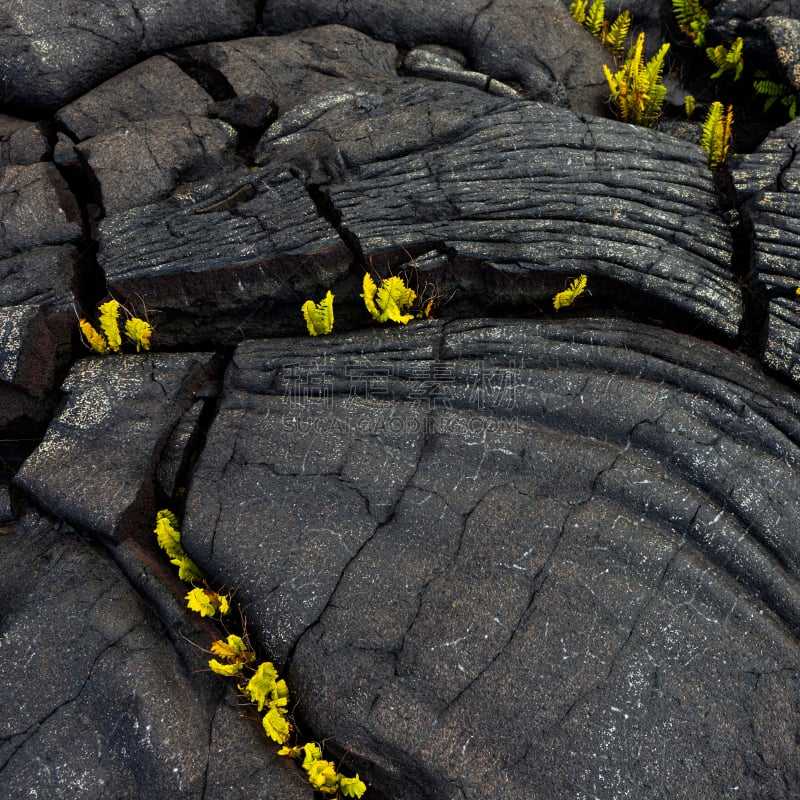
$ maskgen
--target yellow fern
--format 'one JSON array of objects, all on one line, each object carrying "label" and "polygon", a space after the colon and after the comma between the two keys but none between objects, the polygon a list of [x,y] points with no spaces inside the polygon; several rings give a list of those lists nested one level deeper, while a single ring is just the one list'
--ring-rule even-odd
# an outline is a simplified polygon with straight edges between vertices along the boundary
[{"label": "yellow fern", "polygon": [[702,47],[705,43],[705,32],[709,18],[708,11],[700,4],[699,0],[672,0],[673,11],[681,31],[696,47]]},{"label": "yellow fern", "polygon": [[301,308],[310,335],[314,336],[330,334],[332,330],[334,322],[333,307],[334,296],[329,290],[323,300],[316,304],[311,300],[306,301]]},{"label": "yellow fern", "polygon": [[120,353],[122,342],[118,321],[120,309],[120,305],[118,301],[112,299],[98,306],[99,316],[98,320],[101,328],[107,340],[109,349],[115,353]]},{"label": "yellow fern", "polygon": [[666,87],[661,83],[666,53],[669,49],[669,43],[664,43],[654,57],[645,64],[643,60],[644,33],[640,33],[633,47],[628,52],[622,67],[613,74],[605,63],[603,67],[610,91],[610,98],[618,117],[624,121],[646,126],[652,126],[661,114],[661,110],[666,94]]},{"label": "yellow fern", "polygon": [[733,124],[733,108],[731,104],[724,110],[721,102],[715,100],[711,105],[702,127],[700,143],[707,153],[709,169],[716,169],[724,163],[728,155]]},{"label": "yellow fern", "polygon": [[587,275],[581,274],[578,278],[574,279],[567,289],[556,294],[553,300],[554,309],[558,310],[564,307],[571,305],[578,296],[584,292],[588,280]]},{"label": "yellow fern", "polygon": [[393,276],[383,280],[379,288],[369,274],[365,273],[363,281],[363,292],[360,296],[364,299],[366,308],[375,320],[382,323],[390,320],[402,324],[406,324],[415,317],[412,313],[405,313],[412,306],[416,299],[416,293],[407,286],[401,277]]},{"label": "yellow fern", "polygon": [[79,323],[79,327],[86,341],[92,350],[103,355],[110,353],[109,348],[105,338],[84,318],[80,318]]},{"label": "yellow fern", "polygon": [[151,345],[151,339],[153,331],[151,325],[146,321],[137,317],[132,317],[125,322],[125,332],[126,336],[136,347],[137,352],[144,350],[149,350]]},{"label": "yellow fern", "polygon": [[618,59],[622,59],[624,54],[625,42],[630,31],[631,17],[629,10],[623,10],[616,18],[610,26],[604,26],[601,38],[602,44]]}]

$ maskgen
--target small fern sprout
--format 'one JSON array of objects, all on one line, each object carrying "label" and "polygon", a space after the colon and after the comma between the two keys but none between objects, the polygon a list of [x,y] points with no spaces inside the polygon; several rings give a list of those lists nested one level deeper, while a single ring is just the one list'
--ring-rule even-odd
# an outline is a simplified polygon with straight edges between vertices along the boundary
[{"label": "small fern sprout", "polygon": [[575,300],[579,296],[585,291],[588,279],[587,275],[581,274],[578,278],[574,279],[568,288],[561,292],[557,293],[553,299],[553,305],[556,311],[564,307],[570,306]]},{"label": "small fern sprout", "polygon": [[95,352],[102,355],[106,355],[110,353],[107,341],[103,335],[94,328],[88,320],[84,318],[79,318],[79,328],[88,346]]},{"label": "small fern sprout", "polygon": [[329,289],[324,299],[315,304],[313,300],[306,301],[301,308],[302,313],[306,322],[309,334],[313,336],[331,334],[334,322],[333,305],[334,296]]},{"label": "small fern sprout", "polygon": [[393,276],[383,280],[379,288],[369,273],[365,273],[363,280],[363,291],[361,295],[364,301],[366,309],[376,321],[383,323],[391,320],[400,324],[406,324],[414,318],[413,314],[405,313],[414,303],[417,297],[416,293],[408,287],[401,277]]},{"label": "small fern sprout", "polygon": [[144,350],[150,350],[151,342],[153,331],[151,325],[146,321],[137,317],[132,317],[125,321],[125,334],[129,341],[133,343],[136,347],[137,352]]},{"label": "small fern sprout", "polygon": [[733,124],[733,107],[729,104],[725,110],[721,102],[715,100],[710,107],[702,127],[700,143],[707,153],[709,168],[713,170],[719,168],[725,161],[728,155]]},{"label": "small fern sprout", "polygon": [[691,118],[691,117],[695,110],[696,106],[696,100],[694,96],[690,94],[687,94],[684,100],[684,106],[687,118]]},{"label": "small fern sprout", "polygon": [[723,43],[713,48],[710,47],[705,50],[708,57],[717,68],[717,70],[710,77],[714,79],[720,78],[723,74],[733,72],[733,81],[738,80],[741,75],[744,65],[742,55],[743,44],[744,44],[742,37],[737,37],[728,49]]},{"label": "small fern sprout", "polygon": [[98,306],[99,316],[98,320],[101,328],[106,338],[110,352],[120,353],[122,343],[119,324],[120,303],[116,300],[112,299]]}]

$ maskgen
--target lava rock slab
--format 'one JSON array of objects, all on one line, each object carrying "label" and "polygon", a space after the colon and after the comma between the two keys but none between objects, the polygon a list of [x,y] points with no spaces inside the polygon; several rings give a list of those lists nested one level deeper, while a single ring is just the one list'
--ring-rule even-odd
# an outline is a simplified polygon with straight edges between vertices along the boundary
[{"label": "lava rock slab", "polygon": [[413,0],[377,6],[373,3],[356,0],[343,4],[326,0],[282,0],[265,7],[263,30],[269,33],[283,33],[324,24],[341,24],[405,48],[433,42],[463,51],[475,69],[499,81],[519,84],[530,97],[593,113],[599,112],[605,99],[605,83],[601,66],[610,58],[596,39],[577,26],[564,5],[556,0],[533,2],[505,0],[487,5],[473,0],[460,0],[444,6]]},{"label": "lava rock slab", "polygon": [[146,56],[171,47],[214,39],[241,36],[253,31],[256,11],[248,0],[221,0],[142,5],[112,0],[101,5],[89,0],[62,0],[57,7],[40,0],[7,0],[4,4],[4,24],[0,34],[0,74],[4,75],[0,89],[0,104],[12,104],[31,111],[55,110]]},{"label": "lava rock slab", "polygon": [[[702,149],[657,132],[574,113],[552,106],[498,98],[460,86],[409,81],[406,85],[363,89],[294,109],[271,126],[257,147],[256,159],[275,168],[280,165],[304,176],[308,184],[319,187],[347,235],[356,240],[365,260],[401,250],[415,254],[434,249],[458,262],[449,273],[464,273],[472,262],[489,270],[512,271],[519,277],[548,275],[550,280],[525,289],[525,304],[548,306],[566,277],[586,273],[593,292],[659,316],[669,313],[703,325],[730,340],[737,336],[742,317],[741,294],[732,272],[732,235],[724,219]],[[445,278],[439,292],[446,297],[451,293]]]},{"label": "lava rock slab", "polygon": [[795,757],[800,673],[800,553],[796,533],[800,508],[800,401],[745,360],[681,335],[617,321],[584,319],[564,322],[430,322],[395,331],[373,331],[327,339],[248,342],[238,347],[205,448],[189,485],[183,543],[216,585],[235,586],[252,634],[287,668],[300,722],[350,758],[370,784],[391,798],[522,798],[571,794],[681,796],[727,797],[734,791],[789,799],[800,778]]},{"label": "lava rock slab", "polygon": [[[154,474],[162,449],[184,412],[207,391],[207,371],[212,357],[208,354],[154,354],[150,356],[124,355],[85,359],[76,363],[63,385],[66,397],[40,445],[25,462],[15,478],[15,483],[55,515],[81,529],[120,542],[139,526],[138,517],[144,509],[152,509],[155,491]],[[65,470],[65,465],[73,465],[75,469]]]},{"label": "lava rock slab", "polygon": [[744,210],[753,227],[753,270],[755,279],[765,293],[768,304],[767,332],[762,357],[767,366],[796,381],[800,381],[800,332],[797,321],[798,301],[796,290],[800,285],[800,159],[796,156],[800,142],[800,120],[795,120],[772,133],[755,153],[744,157],[733,175],[737,190],[744,201]]},{"label": "lava rock slab", "polygon": [[293,800],[310,799],[311,793],[274,753],[266,751],[257,723],[240,717],[232,693],[224,694],[221,683],[204,669],[205,631],[184,614],[173,631],[177,645],[166,635],[162,624],[108,554],[64,525],[56,524],[28,510],[17,523],[0,535],[0,565],[4,577],[0,597],[3,609],[2,644],[4,678],[0,691],[4,709],[0,739],[0,793],[7,800],[44,796],[57,800],[118,797],[191,800],[253,797],[259,791]]}]

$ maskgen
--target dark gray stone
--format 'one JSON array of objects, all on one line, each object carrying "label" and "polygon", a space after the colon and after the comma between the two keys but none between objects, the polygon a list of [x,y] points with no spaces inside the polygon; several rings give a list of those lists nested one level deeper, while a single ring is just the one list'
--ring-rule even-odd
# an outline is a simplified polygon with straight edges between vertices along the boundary
[{"label": "dark gray stone", "polygon": [[[732,249],[730,230],[723,221],[705,154],[697,147],[650,130],[589,117],[554,107],[490,97],[464,87],[414,82],[344,95],[324,109],[319,103],[297,108],[271,126],[257,149],[257,159],[301,172],[311,184],[324,184],[327,200],[366,258],[405,248],[413,254],[433,246],[457,259],[538,275],[576,276],[585,272],[594,291],[621,301],[620,288],[636,307],[660,316],[667,309],[703,323],[728,338],[736,337],[741,320],[740,293],[730,268]],[[547,308],[557,286],[551,279],[530,290],[525,301]],[[444,278],[440,293],[447,297],[451,291]]]},{"label": "dark gray stone", "polygon": [[184,543],[216,584],[236,586],[252,632],[288,669],[300,721],[336,751],[347,751],[362,776],[391,798],[510,798],[623,795],[724,797],[733,793],[791,798],[800,778],[794,756],[800,659],[800,553],[796,533],[800,504],[799,400],[748,362],[680,335],[617,321],[585,319],[565,322],[438,322],[340,337],[246,343],[238,347],[214,423],[188,489]]},{"label": "dark gray stone", "polygon": [[321,217],[301,182],[287,172],[241,169],[208,182],[182,187],[171,199],[110,216],[100,224],[98,261],[106,274],[110,290],[121,299],[144,303],[154,316],[162,343],[184,343],[188,326],[201,341],[228,343],[244,336],[262,336],[282,330],[304,331],[300,307],[310,297],[321,298],[329,287],[348,273],[352,255],[333,228]]},{"label": "dark gray stone", "polygon": [[251,31],[255,23],[255,10],[248,0],[197,0],[139,7],[119,0],[110,0],[101,6],[91,0],[68,0],[57,7],[42,0],[7,0],[4,4],[4,23],[0,35],[0,104],[12,103],[29,110],[55,110],[143,57],[171,47],[219,38],[242,36]]},{"label": "dark gray stone", "polygon": [[174,632],[178,641],[193,640],[196,644],[174,648],[157,619],[109,556],[64,526],[57,526],[30,512],[3,537],[0,550],[3,660],[4,679],[0,691],[4,711],[0,729],[0,793],[7,800],[20,800],[34,796],[52,798],[147,798],[151,800],[253,797],[256,787],[269,796],[308,800],[312,795],[272,752],[266,752],[256,724],[239,716],[232,693],[223,696],[221,683],[204,670],[207,632],[184,612]]},{"label": "dark gray stone", "polygon": [[38,124],[0,114],[0,167],[12,164],[32,164],[46,159],[49,149],[47,139]]},{"label": "dark gray stone", "polygon": [[800,304],[796,291],[800,284],[800,159],[796,156],[800,145],[800,118],[774,131],[756,152],[741,159],[738,169],[733,174],[736,189],[745,202],[743,207],[753,227],[752,261],[755,280],[764,292],[768,307],[767,331],[762,358],[769,367],[796,381],[800,380],[800,333],[797,314]]},{"label": "dark gray stone", "polygon": [[0,413],[0,429],[13,433],[14,427],[40,425],[46,422],[55,406],[57,390],[68,369],[71,358],[75,319],[73,313],[52,311],[33,305],[20,304],[12,307],[0,307]]},{"label": "dark gray stone", "polygon": [[0,259],[37,246],[61,244],[79,239],[82,231],[78,205],[66,183],[52,163],[36,163],[28,165],[13,165],[0,168]]},{"label": "dark gray stone", "polygon": [[38,247],[0,260],[0,306],[7,307],[22,305],[48,305],[64,310],[71,308],[72,300],[71,286],[76,270],[77,249],[73,246]]},{"label": "dark gray stone", "polygon": [[[210,358],[209,354],[153,354],[92,357],[76,363],[63,385],[66,396],[42,443],[27,460],[15,477],[15,483],[54,514],[79,528],[116,541],[124,540],[138,524],[144,508],[152,511],[154,500],[154,473],[165,441],[184,412],[206,389],[206,370]],[[75,469],[65,470],[64,464],[73,465]]]},{"label": "dark gray stone", "polygon": [[159,117],[181,115],[191,117],[204,115],[212,99],[209,94],[172,61],[164,56],[154,56],[109,79],[59,110],[55,116],[56,121],[78,142],[115,129],[122,128]]},{"label": "dark gray stone", "polygon": [[521,97],[520,92],[513,88],[484,74],[466,68],[465,60],[461,54],[448,48],[422,46],[411,50],[402,58],[402,68],[404,74],[416,77],[455,82],[484,90],[493,95],[512,97]]},{"label": "dark gray stone", "polygon": [[71,246],[38,247],[0,260],[0,420],[0,429],[14,436],[14,428],[42,425],[49,417],[55,404],[57,390],[70,365],[75,328],[75,316],[70,285],[76,268],[76,249]]},{"label": "dark gray stone", "polygon": [[237,137],[236,131],[227,123],[202,117],[164,116],[137,123],[98,135],[83,142],[77,146],[99,184],[104,210],[108,214],[150,204],[168,197],[177,186],[216,174],[233,160]]},{"label": "dark gray stone", "polygon": [[327,0],[284,0],[271,3],[264,10],[264,30],[270,33],[282,33],[329,23],[345,25],[377,38],[408,48],[427,43],[442,44],[464,51],[474,69],[501,81],[519,85],[531,98],[566,105],[576,110],[599,113],[605,100],[606,88],[601,65],[611,57],[597,41],[577,26],[565,7],[557,0],[544,0],[534,3],[505,0],[487,5],[473,0],[461,0],[444,5],[427,3],[423,0],[407,0],[379,6],[366,0],[353,0],[345,4]]},{"label": "dark gray stone", "polygon": [[206,69],[212,69],[223,76],[236,95],[258,94],[275,102],[281,114],[317,95],[338,91],[352,83],[383,83],[396,80],[398,52],[394,45],[375,40],[355,30],[337,25],[330,25],[280,36],[264,36],[200,45],[180,51],[178,56]]}]

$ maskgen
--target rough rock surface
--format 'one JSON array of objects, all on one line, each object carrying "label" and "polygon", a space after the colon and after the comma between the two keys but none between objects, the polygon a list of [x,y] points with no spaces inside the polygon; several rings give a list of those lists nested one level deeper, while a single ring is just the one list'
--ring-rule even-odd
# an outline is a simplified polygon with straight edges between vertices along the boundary
[{"label": "rough rock surface", "polygon": [[795,120],[769,136],[757,152],[744,158],[734,177],[740,196],[746,201],[744,207],[753,227],[753,262],[755,278],[765,293],[765,300],[768,304],[768,324],[764,349],[764,359],[767,366],[800,381],[800,347],[798,343],[797,290],[800,286],[800,159],[797,154],[800,143],[800,120]]},{"label": "rough rock surface", "polygon": [[[65,0],[56,7],[10,1],[0,11],[0,611],[4,722],[0,745],[0,796],[10,798],[311,798],[305,774],[266,742],[258,714],[206,669],[206,647],[224,630],[185,609],[186,588],[153,540],[155,510],[168,506],[180,516],[184,544],[213,587],[231,591],[260,657],[274,660],[289,681],[297,733],[370,784],[367,798],[488,800],[575,797],[798,797],[800,722],[800,371],[797,366],[797,122],[778,129],[760,147],[713,176],[697,144],[669,135],[605,119],[601,47],[556,3],[301,2],[132,5]],[[154,324],[154,352],[90,356],[75,323],[111,296]],[[407,327],[372,323],[361,297],[364,272],[402,275],[420,294]],[[786,0],[766,5],[739,1],[718,6],[745,31],[748,59],[798,16]],[[299,308],[334,291],[335,333],[311,339]],[[553,295],[584,273],[588,288],[569,308],[553,309]],[[648,36],[671,24],[656,3],[641,1]],[[784,46],[787,75],[799,60]]]},{"label": "rough rock surface", "polygon": [[210,38],[226,38],[244,34],[253,27],[255,20],[254,8],[247,0],[215,0],[207,2],[131,3],[112,0],[99,5],[91,0],[64,0],[56,5],[35,0],[5,0],[3,6],[3,27],[0,31],[0,73],[3,77],[0,87],[0,102],[35,111],[42,109],[54,110],[122,69],[159,50]]},{"label": "rough rock surface", "polygon": [[[203,640],[201,627],[186,619],[173,599],[162,592],[157,616],[108,554],[63,525],[49,522],[30,511],[1,539],[3,680],[0,691],[4,709],[0,750],[0,792],[5,799],[42,796],[55,799],[120,797],[245,798],[258,795],[310,800],[311,792],[268,751],[248,720],[240,719],[232,696],[206,674],[201,651],[186,642]],[[145,575],[139,563],[139,588],[154,577]]]},{"label": "rough rock surface", "polygon": [[601,110],[603,94],[601,66],[609,57],[589,35],[577,32],[565,6],[556,0],[540,0],[534,3],[521,3],[516,0],[502,0],[488,4],[469,0],[458,0],[445,6],[417,0],[405,0],[384,8],[362,0],[353,0],[346,4],[316,0],[277,1],[265,8],[263,31],[270,33],[279,33],[326,24],[341,24],[407,48],[431,42],[455,47],[464,51],[476,69],[503,81],[513,81],[534,98],[593,112]]},{"label": "rough rock surface", "polygon": [[[220,584],[236,583],[253,629],[281,661],[290,661],[303,719],[327,736],[343,735],[353,758],[382,766],[373,783],[388,797],[624,796],[651,785],[662,797],[691,783],[703,795],[734,790],[778,796],[799,777],[795,769],[768,775],[757,766],[790,756],[797,714],[800,549],[795,530],[800,504],[797,398],[765,379],[748,363],[711,350],[694,360],[691,340],[589,319],[570,324],[432,323],[399,333],[353,335],[323,348],[303,340],[245,343],[237,349],[214,423],[189,490],[185,520],[187,544]],[[656,766],[666,738],[682,773]],[[698,728],[710,737],[701,762],[691,760]],[[630,751],[639,756],[619,772]]]}]

